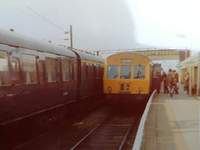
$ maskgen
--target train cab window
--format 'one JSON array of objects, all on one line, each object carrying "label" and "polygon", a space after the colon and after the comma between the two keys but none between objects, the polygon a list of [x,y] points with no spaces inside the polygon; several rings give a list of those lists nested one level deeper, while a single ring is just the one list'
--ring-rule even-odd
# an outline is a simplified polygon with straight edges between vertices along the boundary
[{"label": "train cab window", "polygon": [[8,61],[7,53],[3,52],[0,52],[0,86],[4,86],[9,84],[10,83],[9,76]]},{"label": "train cab window", "polygon": [[108,79],[114,79],[118,78],[118,71],[119,67],[114,65],[109,65],[108,68],[108,73],[107,71],[108,75],[107,73]]},{"label": "train cab window", "polygon": [[131,67],[127,65],[128,66],[123,65],[125,66],[121,66],[120,69],[120,78],[123,79],[130,79],[131,77]]},{"label": "train cab window", "polygon": [[46,58],[45,63],[46,68],[46,72],[47,82],[56,82],[57,80],[57,67],[58,67],[56,59],[52,58]]},{"label": "train cab window", "polygon": [[22,65],[23,77],[26,84],[35,84],[37,83],[37,79],[36,64],[36,58],[35,56],[27,55],[22,55]]},{"label": "train cab window", "polygon": [[136,65],[134,67],[134,79],[144,79],[145,77],[145,66],[140,64]]}]

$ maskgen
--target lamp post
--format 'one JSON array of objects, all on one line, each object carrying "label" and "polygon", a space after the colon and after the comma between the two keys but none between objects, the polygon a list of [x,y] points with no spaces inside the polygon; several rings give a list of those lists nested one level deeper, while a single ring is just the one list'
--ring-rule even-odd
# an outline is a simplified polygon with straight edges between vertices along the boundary
[{"label": "lamp post", "polygon": [[70,31],[69,32],[65,32],[65,34],[69,34],[70,38],[69,39],[67,38],[63,40],[70,40],[70,49],[73,50],[73,34],[72,25],[70,25]]}]

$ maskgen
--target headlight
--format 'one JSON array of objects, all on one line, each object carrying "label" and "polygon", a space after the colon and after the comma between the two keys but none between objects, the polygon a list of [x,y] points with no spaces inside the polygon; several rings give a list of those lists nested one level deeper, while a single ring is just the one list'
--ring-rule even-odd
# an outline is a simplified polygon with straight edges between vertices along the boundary
[{"label": "headlight", "polygon": [[107,86],[108,93],[111,93],[112,92],[112,88],[109,86],[108,88]]}]

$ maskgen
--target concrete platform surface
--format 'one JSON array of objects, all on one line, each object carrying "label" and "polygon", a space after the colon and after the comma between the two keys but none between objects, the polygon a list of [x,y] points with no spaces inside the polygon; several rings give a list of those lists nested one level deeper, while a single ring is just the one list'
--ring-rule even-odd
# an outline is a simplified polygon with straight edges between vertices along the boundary
[{"label": "concrete platform surface", "polygon": [[190,97],[186,95],[176,95],[172,98],[166,94],[161,94],[156,96],[151,105],[147,120],[146,121],[144,129],[144,133],[141,150],[200,150],[200,100],[194,97]]}]

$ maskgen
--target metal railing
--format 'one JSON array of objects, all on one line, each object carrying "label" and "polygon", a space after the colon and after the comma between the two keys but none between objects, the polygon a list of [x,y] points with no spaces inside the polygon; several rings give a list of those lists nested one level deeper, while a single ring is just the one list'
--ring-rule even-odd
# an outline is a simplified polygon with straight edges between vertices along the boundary
[{"label": "metal railing", "polygon": [[144,131],[145,123],[147,119],[150,108],[150,106],[154,97],[156,93],[156,90],[154,90],[149,99],[145,108],[144,112],[140,121],[140,122],[137,132],[134,142],[133,149],[131,150],[140,150],[142,145],[143,135],[144,137]]}]

